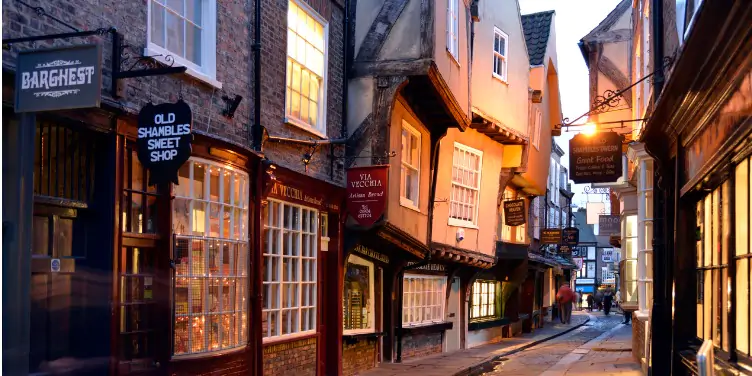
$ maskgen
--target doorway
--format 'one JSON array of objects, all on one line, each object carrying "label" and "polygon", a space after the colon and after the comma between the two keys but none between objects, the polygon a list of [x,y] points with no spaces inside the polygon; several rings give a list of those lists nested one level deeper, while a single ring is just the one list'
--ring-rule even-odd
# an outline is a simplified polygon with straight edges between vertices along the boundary
[{"label": "doorway", "polygon": [[461,349],[461,332],[463,328],[461,318],[462,316],[460,290],[460,277],[454,277],[451,282],[449,297],[447,307],[446,321],[452,322],[452,328],[445,333],[445,351],[449,352]]}]

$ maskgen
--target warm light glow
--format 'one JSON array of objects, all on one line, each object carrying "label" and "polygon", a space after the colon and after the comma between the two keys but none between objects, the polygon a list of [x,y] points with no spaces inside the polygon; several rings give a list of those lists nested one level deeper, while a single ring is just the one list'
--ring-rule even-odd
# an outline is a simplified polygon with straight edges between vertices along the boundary
[{"label": "warm light glow", "polygon": [[584,124],[582,129],[582,133],[588,136],[590,136],[596,133],[597,129],[596,125],[591,122],[587,122],[589,123]]}]

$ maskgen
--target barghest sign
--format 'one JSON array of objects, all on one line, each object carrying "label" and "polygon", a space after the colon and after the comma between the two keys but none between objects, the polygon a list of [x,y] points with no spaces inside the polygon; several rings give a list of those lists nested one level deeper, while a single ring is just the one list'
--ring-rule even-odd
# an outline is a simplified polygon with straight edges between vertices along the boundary
[{"label": "barghest sign", "polygon": [[601,132],[593,135],[577,134],[570,141],[569,155],[570,177],[576,184],[591,183],[601,183],[616,182],[622,174],[622,135],[612,132]]},{"label": "barghest sign", "polygon": [[149,185],[165,183],[173,183],[178,184],[178,170],[191,156],[192,148],[191,144],[193,139],[192,130],[192,113],[190,107],[182,99],[177,102],[155,105],[148,103],[141,109],[138,119],[138,132],[137,141],[139,161],[150,171]]},{"label": "barghest sign", "polygon": [[504,201],[503,205],[505,224],[508,226],[517,226],[524,225],[526,222],[527,213],[525,209],[525,202],[524,198],[519,200],[514,200]]},{"label": "barghest sign", "polygon": [[388,188],[388,165],[375,165],[377,166],[354,167],[347,170],[347,208],[350,215],[360,226],[365,227],[371,226],[381,218],[385,210]]},{"label": "barghest sign", "polygon": [[18,53],[15,92],[15,112],[33,112],[70,109],[99,107],[101,98],[101,54],[99,45],[94,44],[58,48],[23,51]]}]

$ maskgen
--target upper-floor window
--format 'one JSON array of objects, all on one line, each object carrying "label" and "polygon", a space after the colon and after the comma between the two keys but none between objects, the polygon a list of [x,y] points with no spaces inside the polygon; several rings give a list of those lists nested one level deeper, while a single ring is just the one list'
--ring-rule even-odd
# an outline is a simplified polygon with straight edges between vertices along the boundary
[{"label": "upper-floor window", "polygon": [[[535,112],[534,125],[531,136],[532,144],[538,151],[539,147],[540,135],[541,131],[542,119],[542,112],[536,108]],[[496,56],[495,61],[496,63]]]},{"label": "upper-floor window", "polygon": [[507,82],[507,71],[508,63],[507,65],[508,53],[508,35],[499,29],[494,27],[494,44],[493,49],[494,53],[493,60],[493,75],[505,82]]},{"label": "upper-floor window", "polygon": [[147,34],[147,53],[164,62],[169,62],[168,56],[174,58],[175,63],[188,67],[188,73],[218,86],[216,79],[216,0],[149,0],[147,13],[149,28]]},{"label": "upper-floor window", "polygon": [[447,0],[447,25],[446,27],[447,31],[447,50],[458,63],[459,61],[459,0]]},{"label": "upper-floor window", "polygon": [[322,137],[326,136],[325,120],[326,98],[326,66],[327,56],[326,45],[328,27],[324,20],[303,2],[289,1],[288,13],[286,87],[286,116],[289,123],[299,126]]},{"label": "upper-floor window", "polygon": [[420,133],[403,120],[401,147],[401,164],[400,201],[402,205],[418,209],[419,201],[420,160],[421,144],[421,137]]},{"label": "upper-floor window", "polygon": [[452,174],[452,186],[450,202],[450,213],[449,224],[460,226],[475,226],[477,222],[477,205],[478,205],[481,176],[482,152],[458,143],[454,143],[454,148]]}]

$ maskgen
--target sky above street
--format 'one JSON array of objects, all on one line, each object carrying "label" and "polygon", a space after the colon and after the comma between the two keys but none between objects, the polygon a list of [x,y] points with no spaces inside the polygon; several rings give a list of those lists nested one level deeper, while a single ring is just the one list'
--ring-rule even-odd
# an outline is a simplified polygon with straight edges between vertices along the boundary
[{"label": "sky above street", "polygon": [[[579,40],[597,26],[618,4],[620,0],[518,0],[522,14],[526,14],[549,10],[555,10],[555,16],[559,81],[562,104],[563,118],[575,119],[589,110],[588,84],[588,71],[578,45]],[[573,185],[572,189],[575,193],[573,201],[576,205],[584,207],[588,199],[582,190],[588,185]],[[575,133],[571,132],[562,132],[562,136],[554,138],[558,145],[568,153],[568,147],[569,141]],[[602,195],[590,195],[589,201],[603,202]],[[562,164],[568,167],[568,154],[562,160]]]}]

